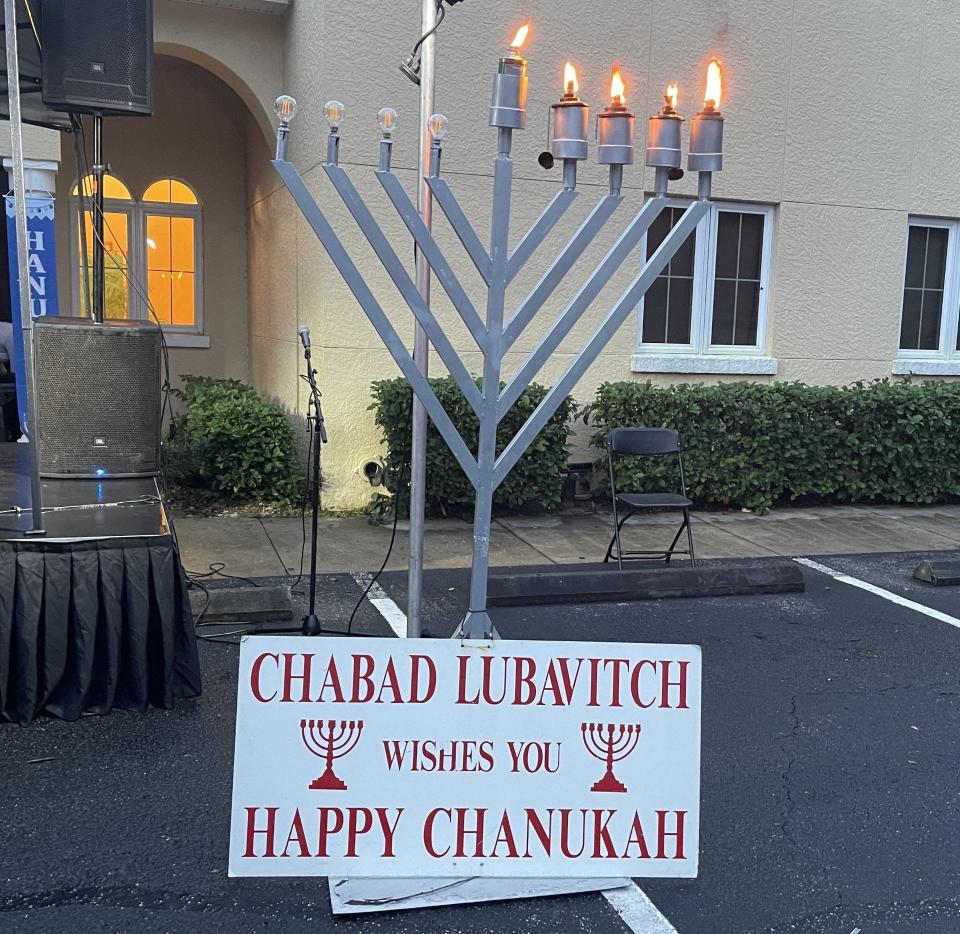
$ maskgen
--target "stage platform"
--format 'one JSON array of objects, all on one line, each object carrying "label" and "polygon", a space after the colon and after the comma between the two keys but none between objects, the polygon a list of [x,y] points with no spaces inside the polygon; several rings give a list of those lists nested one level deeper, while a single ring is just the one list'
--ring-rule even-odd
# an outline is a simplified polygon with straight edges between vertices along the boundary
[{"label": "stage platform", "polygon": [[143,711],[150,705],[171,708],[176,698],[196,696],[200,691],[200,673],[187,590],[174,535],[154,479],[43,480],[44,535],[27,535],[33,523],[30,510],[29,449],[25,444],[4,443],[0,445],[0,721],[28,723],[42,713],[73,720],[86,713],[104,714],[115,708]]}]

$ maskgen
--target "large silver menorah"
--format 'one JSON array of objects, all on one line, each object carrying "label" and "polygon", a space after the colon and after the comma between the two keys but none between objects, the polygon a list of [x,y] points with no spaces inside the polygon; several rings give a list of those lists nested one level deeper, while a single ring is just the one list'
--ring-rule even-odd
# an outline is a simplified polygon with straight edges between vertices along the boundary
[{"label": "large silver menorah", "polygon": [[698,172],[698,195],[650,257],[588,341],[498,457],[496,446],[497,425],[638,245],[666,205],[669,179],[681,175],[681,117],[676,113],[676,88],[668,89],[663,109],[648,121],[646,164],[656,169],[654,191],[501,391],[503,358],[620,205],[624,167],[634,162],[634,115],[625,107],[619,73],[614,72],[610,105],[599,116],[597,162],[609,166],[609,189],[512,314],[506,318],[505,290],[552,231],[576,197],[577,165],[588,156],[589,107],[577,97],[576,75],[565,74],[564,97],[553,107],[552,155],[563,163],[563,187],[511,251],[510,232],[513,163],[510,157],[513,131],[526,125],[527,63],[519,54],[520,34],[495,74],[489,124],[498,131],[498,152],[494,165],[490,250],[485,248],[439,169],[448,120],[438,113],[430,119],[432,142],[427,184],[486,285],[486,315],[482,318],[390,165],[397,112],[385,107],[378,116],[382,134],[376,177],[480,349],[484,363],[480,389],[339,161],[343,105],[333,100],[324,108],[330,129],[324,172],[480,420],[477,454],[469,449],[349,254],[286,155],[290,121],[296,112],[295,100],[285,95],[276,101],[280,125],[274,167],[476,491],[469,611],[453,637],[482,640],[496,635],[486,608],[493,495],[498,487],[708,211],[713,172],[722,169],[722,117],[719,110],[719,63],[711,61],[704,107],[691,122],[688,170]]}]

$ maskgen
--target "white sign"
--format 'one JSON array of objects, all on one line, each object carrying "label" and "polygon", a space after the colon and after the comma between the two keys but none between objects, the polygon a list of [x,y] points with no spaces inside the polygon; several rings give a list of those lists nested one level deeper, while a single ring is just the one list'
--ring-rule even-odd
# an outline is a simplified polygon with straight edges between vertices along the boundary
[{"label": "white sign", "polygon": [[232,876],[305,876],[309,875],[543,877],[695,877],[698,863],[701,674],[700,647],[681,645],[501,641],[479,644],[448,640],[385,640],[249,636],[241,647],[229,869]]}]

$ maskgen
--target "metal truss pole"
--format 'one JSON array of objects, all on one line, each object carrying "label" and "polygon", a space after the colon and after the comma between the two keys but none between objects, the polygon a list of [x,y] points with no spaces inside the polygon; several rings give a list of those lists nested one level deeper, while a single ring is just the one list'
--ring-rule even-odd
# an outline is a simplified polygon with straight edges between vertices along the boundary
[{"label": "metal truss pole", "polygon": [[19,78],[17,23],[15,0],[4,0],[5,38],[14,191],[20,315],[25,371],[27,423],[26,430],[30,443],[31,477],[31,504],[32,526],[28,534],[44,535],[37,429],[37,411],[34,333],[30,294],[28,237],[26,207],[26,188],[24,167]]},{"label": "metal truss pole", "polygon": [[[415,639],[421,635],[424,538],[426,495],[426,453],[428,421],[426,410],[415,392],[412,401],[412,422],[410,472],[410,513],[407,636]],[[418,168],[418,209],[425,228],[430,231],[432,227],[432,196],[425,178],[428,174],[431,145],[428,123],[434,109],[436,46],[436,32],[426,39],[421,47],[420,68],[419,151]],[[426,378],[429,370],[429,343],[427,333],[418,320],[414,322],[414,360],[417,370]],[[431,267],[418,247],[416,270],[417,289],[426,306],[430,306]],[[437,11],[436,0],[422,0],[422,35],[432,31],[436,25]]]}]

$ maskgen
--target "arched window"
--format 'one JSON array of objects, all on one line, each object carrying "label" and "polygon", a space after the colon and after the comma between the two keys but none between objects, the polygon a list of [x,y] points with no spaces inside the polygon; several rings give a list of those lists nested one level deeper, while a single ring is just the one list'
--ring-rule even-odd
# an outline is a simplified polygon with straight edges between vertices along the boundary
[{"label": "arched window", "polygon": [[143,199],[146,250],[145,254],[148,295],[154,311],[162,323],[179,327],[195,327],[198,323],[200,240],[199,232],[200,212],[198,200],[191,188],[178,180],[167,178],[155,182],[146,189]]},{"label": "arched window", "polygon": [[[141,201],[135,201],[126,185],[116,177],[107,175],[104,180],[105,316],[111,318],[156,318],[162,325],[173,330],[196,332],[201,331],[202,265],[201,208],[196,194],[188,184],[172,178],[163,178],[148,185]],[[93,229],[91,216],[94,179],[90,176],[83,182],[87,269],[78,261],[75,273],[75,294],[81,297],[74,311],[88,316],[92,302],[87,289],[92,290]],[[79,218],[79,185],[74,185],[72,193],[76,206],[74,212],[78,260],[82,257]]]},{"label": "arched window", "polygon": [[[131,246],[130,232],[133,227],[133,202],[128,188],[121,180],[111,175],[105,175],[103,180],[104,200],[104,294],[105,318],[130,318],[132,290],[128,281]],[[92,269],[94,248],[93,209],[92,200],[96,184],[93,176],[87,176],[83,181],[83,236],[78,223],[76,226],[76,254],[79,268],[76,294],[80,296],[80,312],[87,317],[91,314],[93,281]],[[75,184],[71,193],[76,202],[75,218],[79,212],[79,184]],[[82,262],[84,247],[86,254],[86,262]]]}]

